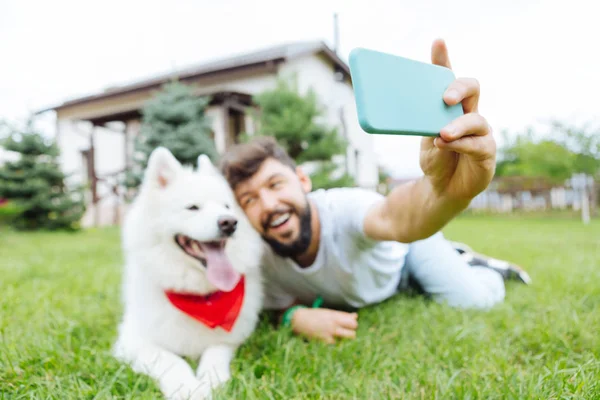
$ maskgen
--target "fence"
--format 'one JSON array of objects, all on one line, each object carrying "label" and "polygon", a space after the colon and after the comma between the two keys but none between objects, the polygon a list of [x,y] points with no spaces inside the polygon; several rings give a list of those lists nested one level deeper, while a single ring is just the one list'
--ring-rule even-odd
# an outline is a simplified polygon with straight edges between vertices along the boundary
[{"label": "fence", "polygon": [[[597,184],[592,179],[589,186],[584,190],[573,188],[569,181],[562,185],[553,185],[542,179],[529,179],[515,177],[515,178],[498,178],[483,192],[472,201],[469,208],[475,210],[484,210],[498,212],[512,212],[518,210],[528,211],[541,210],[565,210],[570,209],[578,211],[589,204],[590,209],[595,213],[599,197]],[[587,196],[587,205],[586,199],[582,196]]]},{"label": "fence", "polygon": [[[573,188],[570,180],[561,185],[553,184],[542,178],[512,177],[495,178],[486,190],[473,199],[469,207],[471,210],[509,213],[515,211],[558,210],[573,210],[578,211],[586,205],[580,188]],[[586,189],[588,200],[592,213],[596,213],[598,202],[600,185],[590,179],[590,185]],[[383,194],[387,194],[396,186],[406,183],[413,179],[390,179],[386,182],[381,184],[377,191]]]}]

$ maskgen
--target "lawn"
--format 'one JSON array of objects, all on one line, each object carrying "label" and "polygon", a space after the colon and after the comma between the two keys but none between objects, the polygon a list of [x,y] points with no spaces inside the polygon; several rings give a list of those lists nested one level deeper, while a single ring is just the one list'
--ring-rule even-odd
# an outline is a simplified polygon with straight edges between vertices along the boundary
[{"label": "lawn", "polygon": [[[525,265],[534,282],[530,287],[510,282],[506,302],[489,312],[459,311],[415,297],[402,296],[360,312],[358,338],[332,346],[309,343],[273,327],[264,318],[253,338],[240,349],[232,366],[234,378],[216,398],[255,399],[375,399],[392,398],[421,399],[527,399],[600,398],[600,220],[588,226],[566,218],[513,218],[462,216],[444,229],[447,237],[467,242],[477,250]],[[141,399],[160,398],[160,394],[152,381],[136,374],[111,358],[110,352],[120,314],[120,279],[121,257],[118,229],[102,229],[70,234],[0,232],[0,399],[105,399],[122,398]]]}]

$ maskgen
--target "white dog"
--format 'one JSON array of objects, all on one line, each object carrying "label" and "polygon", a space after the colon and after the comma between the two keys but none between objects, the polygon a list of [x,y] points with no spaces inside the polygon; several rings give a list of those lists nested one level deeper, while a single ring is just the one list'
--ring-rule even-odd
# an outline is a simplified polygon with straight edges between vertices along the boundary
[{"label": "white dog", "polygon": [[[195,399],[210,398],[212,390],[230,379],[230,363],[237,349],[254,331],[262,304],[262,287],[259,267],[263,243],[238,206],[226,181],[205,155],[198,158],[198,172],[182,166],[166,148],[158,148],[151,154],[139,194],[128,213],[123,229],[123,249],[126,263],[123,282],[124,314],[114,352],[115,357],[131,366],[134,371],[148,375],[155,379],[165,397],[172,399]],[[182,355],[200,361],[195,374]]]}]

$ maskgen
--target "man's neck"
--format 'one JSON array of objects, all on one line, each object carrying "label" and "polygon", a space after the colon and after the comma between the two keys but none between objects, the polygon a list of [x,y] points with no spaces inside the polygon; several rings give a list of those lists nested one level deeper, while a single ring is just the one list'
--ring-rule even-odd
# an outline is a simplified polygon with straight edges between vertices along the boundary
[{"label": "man's neck", "polygon": [[303,253],[293,258],[296,263],[302,268],[306,268],[313,264],[315,260],[318,253],[320,241],[320,235],[321,231],[320,226],[320,220],[317,208],[311,200],[309,200],[309,205],[311,208],[311,241],[307,250]]}]

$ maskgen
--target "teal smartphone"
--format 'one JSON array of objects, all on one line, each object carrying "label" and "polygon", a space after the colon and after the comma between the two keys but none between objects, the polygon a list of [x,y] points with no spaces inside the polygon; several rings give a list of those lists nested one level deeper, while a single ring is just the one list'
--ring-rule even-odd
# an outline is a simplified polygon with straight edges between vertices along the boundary
[{"label": "teal smartphone", "polygon": [[349,63],[359,123],[362,129],[368,133],[375,134],[438,136],[442,128],[463,114],[462,104],[448,106],[443,100],[443,94],[455,77],[451,69],[369,49],[355,48],[350,52]]}]

